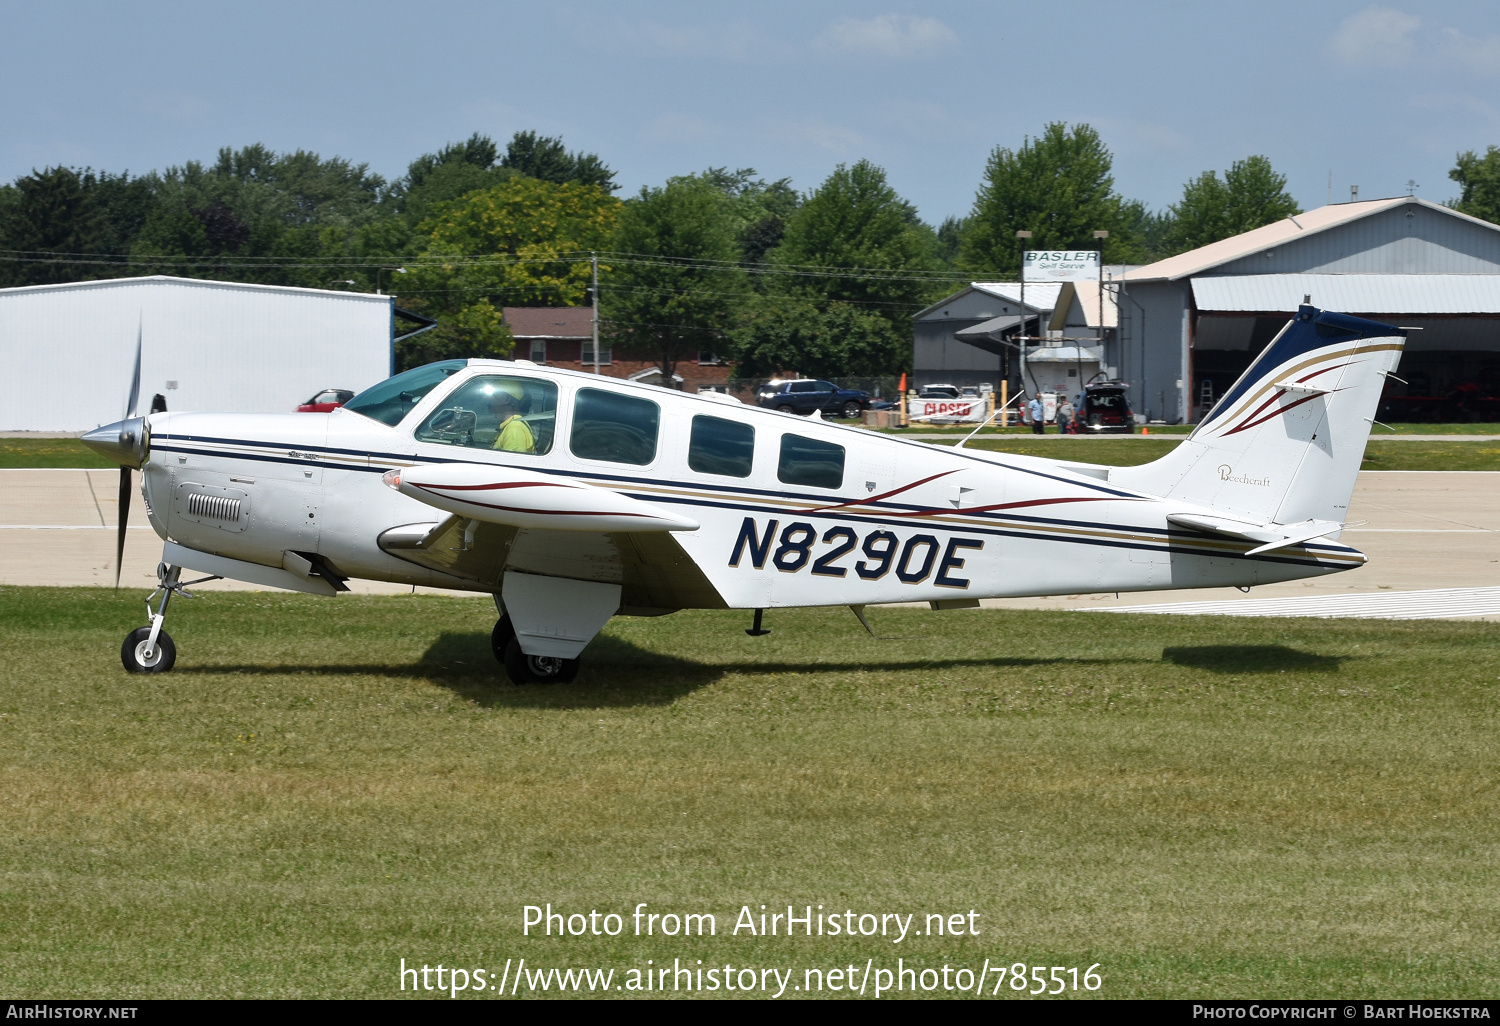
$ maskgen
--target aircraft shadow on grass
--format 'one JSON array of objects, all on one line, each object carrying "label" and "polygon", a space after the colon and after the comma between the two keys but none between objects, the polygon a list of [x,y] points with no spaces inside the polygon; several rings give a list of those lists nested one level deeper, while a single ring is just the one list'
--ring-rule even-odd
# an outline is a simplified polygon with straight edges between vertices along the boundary
[{"label": "aircraft shadow on grass", "polygon": [[1225,674],[1248,673],[1265,673],[1285,671],[1318,672],[1336,672],[1347,657],[1308,653],[1281,645],[1219,645],[1191,647],[1170,647],[1163,650],[1162,661],[1181,666]]},{"label": "aircraft shadow on grass", "polygon": [[857,658],[823,662],[737,660],[709,663],[649,650],[617,637],[601,634],[587,648],[580,678],[572,684],[512,686],[492,654],[488,633],[444,632],[414,663],[388,665],[347,663],[213,664],[177,667],[181,675],[213,675],[220,674],[352,676],[368,675],[427,680],[481,706],[528,708],[595,708],[667,705],[736,671],[762,674],[805,674],[961,670],[965,668],[1028,667],[1083,668],[1117,666],[1123,663],[1156,664],[1154,659],[1055,657],[989,657],[921,659]]}]

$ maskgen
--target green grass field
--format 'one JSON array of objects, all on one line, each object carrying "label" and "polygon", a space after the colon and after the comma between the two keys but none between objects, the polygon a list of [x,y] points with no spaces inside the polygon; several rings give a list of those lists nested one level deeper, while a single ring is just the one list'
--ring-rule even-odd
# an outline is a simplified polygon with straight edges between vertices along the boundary
[{"label": "green grass field", "polygon": [[[884,641],[868,638],[847,610],[771,612],[769,638],[745,637],[746,614],[701,612],[611,623],[572,686],[516,688],[503,681],[487,649],[494,611],[485,600],[213,594],[174,607],[179,668],[167,676],[127,677],[116,659],[121,637],[143,620],[139,593],[0,587],[0,634],[12,654],[0,674],[0,970],[10,997],[398,996],[398,961],[501,969],[510,957],[537,967],[645,968],[646,959],[796,969],[855,964],[980,967],[984,961],[1100,969],[1103,997],[1492,997],[1500,967],[1500,782],[1495,764],[1500,624],[1450,622],[1270,621],[1041,612],[870,610]],[[741,905],[907,913],[978,911],[979,937],[774,938],[727,935]],[[566,911],[715,913],[718,937],[521,937],[522,906],[549,903]]]},{"label": "green grass field", "polygon": [[78,440],[73,438],[45,439],[20,438],[0,438],[0,469],[27,468],[83,468],[116,469],[117,465],[88,449]]}]

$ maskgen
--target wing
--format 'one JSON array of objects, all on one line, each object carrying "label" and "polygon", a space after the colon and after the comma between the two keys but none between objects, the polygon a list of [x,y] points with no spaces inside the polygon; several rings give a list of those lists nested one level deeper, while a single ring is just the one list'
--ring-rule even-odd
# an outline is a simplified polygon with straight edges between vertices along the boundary
[{"label": "wing", "polygon": [[449,515],[438,520],[396,527],[381,534],[377,544],[389,554],[499,591],[506,570],[621,585],[621,613],[646,615],[684,608],[727,608],[724,600],[671,533],[698,528],[696,522],[664,508],[597,487],[508,468],[452,465],[408,468],[387,474],[387,484]]}]

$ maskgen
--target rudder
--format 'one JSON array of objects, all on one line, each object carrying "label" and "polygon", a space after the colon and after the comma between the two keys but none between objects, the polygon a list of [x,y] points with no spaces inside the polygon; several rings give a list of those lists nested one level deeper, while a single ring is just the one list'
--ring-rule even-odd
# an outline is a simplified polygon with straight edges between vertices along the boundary
[{"label": "rudder", "polygon": [[1343,523],[1387,373],[1396,369],[1406,332],[1388,325],[1304,305],[1183,443],[1160,460],[1111,477],[1131,487],[1259,524],[1290,524],[1308,521]]}]

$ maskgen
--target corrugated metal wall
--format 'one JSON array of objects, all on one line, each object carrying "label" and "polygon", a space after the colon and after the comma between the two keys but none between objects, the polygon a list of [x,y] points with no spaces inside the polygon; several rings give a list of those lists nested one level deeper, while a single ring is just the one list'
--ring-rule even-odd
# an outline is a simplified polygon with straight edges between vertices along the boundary
[{"label": "corrugated metal wall", "polygon": [[152,393],[164,393],[172,410],[239,412],[287,412],[322,388],[362,389],[390,375],[392,299],[387,297],[158,277],[0,290],[0,359],[4,360],[6,386],[0,399],[0,430],[83,431],[120,418],[130,380],[139,323],[143,340],[140,411],[148,409]]},{"label": "corrugated metal wall", "polygon": [[1265,253],[1251,255],[1212,269],[1213,275],[1315,272],[1337,273],[1500,273],[1500,232],[1414,203],[1402,205],[1341,226],[1290,241]]}]

